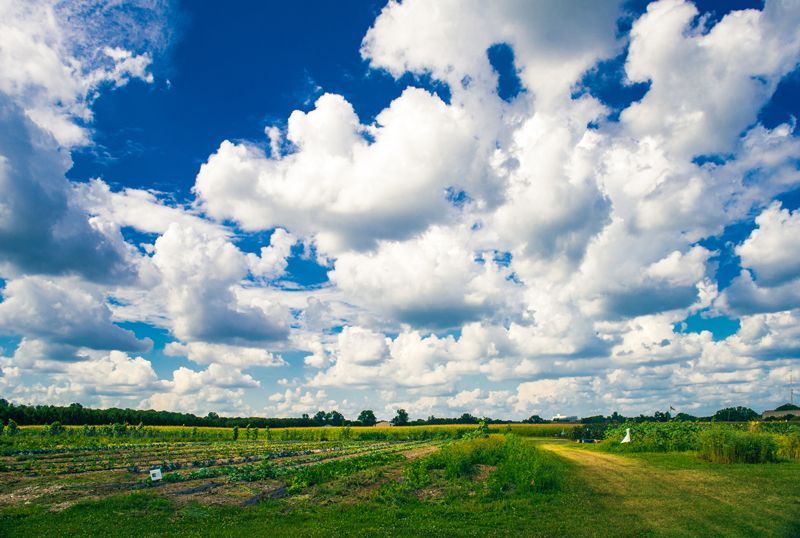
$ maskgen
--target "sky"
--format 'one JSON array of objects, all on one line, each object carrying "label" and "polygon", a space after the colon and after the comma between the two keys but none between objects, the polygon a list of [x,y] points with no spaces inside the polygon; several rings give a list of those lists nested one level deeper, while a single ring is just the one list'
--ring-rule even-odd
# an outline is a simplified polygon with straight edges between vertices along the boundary
[{"label": "sky", "polygon": [[538,415],[650,414],[670,409],[701,416],[733,404],[768,410],[789,400],[789,375],[800,374],[800,15],[800,1],[555,2],[451,0],[300,2],[42,1],[0,0],[0,395],[13,402],[127,407],[229,415],[290,416],[336,409],[353,419],[365,408],[388,420],[402,407],[413,417],[473,415],[515,419]]}]

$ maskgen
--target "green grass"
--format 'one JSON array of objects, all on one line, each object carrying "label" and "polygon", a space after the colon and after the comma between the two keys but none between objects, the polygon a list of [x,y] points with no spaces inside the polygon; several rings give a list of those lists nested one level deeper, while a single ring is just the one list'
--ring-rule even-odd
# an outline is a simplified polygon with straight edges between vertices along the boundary
[{"label": "green grass", "polygon": [[[690,453],[657,453],[611,454],[595,448],[571,444],[533,443],[525,439],[492,437],[452,443],[443,450],[418,460],[426,463],[391,461],[383,468],[352,468],[326,475],[321,485],[306,484],[299,495],[264,501],[252,507],[202,505],[194,503],[178,505],[152,492],[112,496],[53,512],[40,503],[0,508],[0,536],[278,536],[665,536],[800,536],[800,462],[755,465],[709,463]],[[426,470],[429,480],[401,498],[385,495],[385,488],[411,480],[408,469]],[[536,463],[558,476],[558,487],[548,489],[519,487],[536,473]]]}]

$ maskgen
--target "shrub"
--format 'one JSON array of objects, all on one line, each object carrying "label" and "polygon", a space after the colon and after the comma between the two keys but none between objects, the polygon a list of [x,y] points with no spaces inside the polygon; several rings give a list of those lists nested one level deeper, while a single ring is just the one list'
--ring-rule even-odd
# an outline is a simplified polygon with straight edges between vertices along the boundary
[{"label": "shrub", "polygon": [[714,428],[702,432],[699,437],[700,447],[700,456],[709,461],[716,463],[757,463],[774,462],[778,460],[778,444],[774,436],[763,433],[747,431],[738,431],[726,428]]},{"label": "shrub", "polygon": [[784,435],[778,437],[779,448],[778,451],[778,456],[783,459],[800,459],[800,433],[795,432]]}]

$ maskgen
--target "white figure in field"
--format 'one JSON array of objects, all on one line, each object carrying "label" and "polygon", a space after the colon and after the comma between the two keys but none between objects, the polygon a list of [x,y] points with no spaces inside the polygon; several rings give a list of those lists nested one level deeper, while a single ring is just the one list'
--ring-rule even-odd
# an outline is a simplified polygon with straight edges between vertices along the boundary
[{"label": "white figure in field", "polygon": [[621,443],[630,443],[631,441],[630,432],[630,428],[626,428],[626,433],[625,437],[621,440]]}]

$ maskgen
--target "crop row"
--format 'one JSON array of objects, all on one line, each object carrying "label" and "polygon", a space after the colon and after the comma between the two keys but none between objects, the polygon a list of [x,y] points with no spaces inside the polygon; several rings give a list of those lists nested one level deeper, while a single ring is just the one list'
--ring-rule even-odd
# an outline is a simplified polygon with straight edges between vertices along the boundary
[{"label": "crop row", "polygon": [[288,442],[273,443],[257,442],[245,444],[230,442],[223,443],[206,443],[195,445],[190,444],[178,446],[166,444],[144,448],[133,446],[123,450],[117,449],[97,452],[93,450],[37,456],[28,455],[16,457],[6,462],[34,462],[38,464],[55,464],[64,462],[77,463],[114,460],[121,459],[150,459],[179,458],[183,456],[194,457],[198,456],[213,457],[232,457],[284,448],[339,446],[343,447],[344,443],[310,443]]},{"label": "crop row", "polygon": [[287,476],[297,470],[335,461],[383,461],[402,452],[424,445],[431,445],[429,441],[410,441],[398,443],[376,445],[372,443],[357,450],[352,450],[342,453],[317,453],[302,457],[276,462],[265,460],[258,463],[251,463],[240,465],[227,465],[184,472],[169,472],[164,475],[165,482],[179,482],[191,480],[212,478],[224,476],[230,481],[252,481]]},{"label": "crop row", "polygon": [[[6,470],[15,471],[22,471],[32,474],[61,474],[108,470],[128,470],[134,472],[145,471],[152,466],[159,465],[166,470],[186,468],[200,468],[221,465],[234,465],[259,461],[327,453],[344,454],[365,450],[364,443],[260,443],[241,447],[233,443],[222,446],[204,446],[193,449],[184,447],[182,451],[151,451],[143,453],[134,450],[126,453],[115,453],[115,457],[110,457],[106,454],[102,457],[86,455],[79,459],[52,461],[27,460],[23,462],[4,462]],[[368,445],[375,447],[389,446],[398,443],[383,443]]]}]

